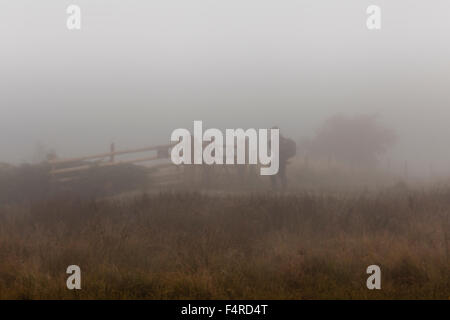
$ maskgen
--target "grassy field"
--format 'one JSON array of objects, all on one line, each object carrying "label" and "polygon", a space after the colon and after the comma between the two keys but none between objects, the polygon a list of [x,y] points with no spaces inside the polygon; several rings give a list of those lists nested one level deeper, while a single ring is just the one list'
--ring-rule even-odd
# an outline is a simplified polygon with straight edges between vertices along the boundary
[{"label": "grassy field", "polygon": [[[34,203],[0,207],[0,299],[224,299],[448,299],[450,295],[449,242],[450,189],[424,191],[384,191],[341,195],[321,193],[217,195],[181,192],[144,195],[122,200],[81,200],[69,197]],[[382,290],[367,290],[366,285],[366,267],[373,264],[380,265],[382,273]],[[71,291],[66,288],[66,267],[73,264],[80,265],[82,274],[82,289]]]}]

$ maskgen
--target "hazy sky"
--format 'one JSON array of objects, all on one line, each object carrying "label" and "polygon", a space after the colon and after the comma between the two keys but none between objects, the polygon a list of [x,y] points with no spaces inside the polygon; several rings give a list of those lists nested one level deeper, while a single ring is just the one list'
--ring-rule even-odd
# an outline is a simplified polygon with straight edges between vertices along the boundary
[{"label": "hazy sky", "polygon": [[[336,0],[106,0],[40,0],[0,0],[0,161],[30,161],[35,144],[39,141],[55,149],[62,157],[106,150],[113,139],[119,147],[137,147],[167,142],[173,129],[181,127],[192,128],[192,120],[203,120],[206,127],[232,128],[239,127],[267,128],[277,124],[288,135],[297,138],[314,134],[325,118],[335,113],[379,113],[399,134],[399,143],[392,157],[409,159],[425,166],[450,164],[449,140],[450,134],[450,1],[398,0],[394,1]],[[82,12],[82,31],[69,31],[66,27],[66,7],[71,4],[80,5]],[[382,8],[382,30],[370,32],[366,27],[366,9],[372,3]]]}]

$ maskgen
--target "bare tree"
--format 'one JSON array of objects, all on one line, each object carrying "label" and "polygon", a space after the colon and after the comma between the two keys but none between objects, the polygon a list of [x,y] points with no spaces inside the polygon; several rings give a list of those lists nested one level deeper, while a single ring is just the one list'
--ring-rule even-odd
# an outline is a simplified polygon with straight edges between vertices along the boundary
[{"label": "bare tree", "polygon": [[338,114],[333,116],[325,121],[324,125],[319,129],[315,137],[309,141],[308,146],[310,151],[313,156],[327,158],[332,158],[337,161],[353,166],[363,167],[376,165],[378,161],[379,156],[385,153],[394,143],[396,139],[395,133],[390,129],[380,123],[378,115],[364,115],[350,116],[342,114]]}]

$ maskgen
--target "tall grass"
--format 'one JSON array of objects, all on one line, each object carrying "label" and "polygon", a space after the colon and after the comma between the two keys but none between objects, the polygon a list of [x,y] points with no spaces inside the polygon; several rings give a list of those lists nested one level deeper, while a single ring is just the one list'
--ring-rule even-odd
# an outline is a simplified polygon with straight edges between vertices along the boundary
[{"label": "tall grass", "polygon": [[[394,193],[390,191],[350,196],[331,196],[324,194],[308,194],[286,195],[260,193],[251,195],[206,195],[182,192],[138,196],[128,200],[80,200],[68,197],[26,205],[0,207],[0,299],[223,299],[447,299],[450,295],[449,226],[450,194],[448,190]],[[73,264],[80,265],[82,273],[82,290],[69,291],[66,287],[66,267]],[[366,267],[373,264],[380,265],[382,272],[382,290],[366,289]]]}]

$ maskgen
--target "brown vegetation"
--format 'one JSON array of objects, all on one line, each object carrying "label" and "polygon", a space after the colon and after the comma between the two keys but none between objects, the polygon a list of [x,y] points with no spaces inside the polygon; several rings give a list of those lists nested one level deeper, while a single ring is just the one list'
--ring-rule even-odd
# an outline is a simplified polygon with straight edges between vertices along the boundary
[{"label": "brown vegetation", "polygon": [[[63,198],[33,204],[0,207],[0,299],[58,299],[62,298],[105,299],[142,299],[254,299],[350,299],[407,298],[446,299],[450,296],[449,233],[450,190],[419,192],[390,190],[385,192],[348,196],[332,196],[324,194],[309,194],[283,195],[261,193],[252,195],[208,195],[181,192],[139,196],[125,201],[113,200],[82,200]],[[77,291],[66,290],[66,267],[72,264],[80,265],[82,272],[82,289]],[[366,288],[366,267],[372,264],[380,265],[382,272],[382,290],[371,291]]]},{"label": "brown vegetation", "polygon": [[[32,201],[39,201],[51,199],[66,194],[74,194],[82,198],[102,197],[134,189],[145,187],[149,183],[147,174],[149,170],[145,168],[130,164],[119,165],[112,167],[94,167],[79,173],[75,176],[64,177],[64,176],[53,177],[50,173],[50,166],[45,163],[34,165],[25,164],[20,166],[10,166],[0,167],[0,204],[26,203]],[[62,177],[70,180],[67,182],[59,182]]]}]

